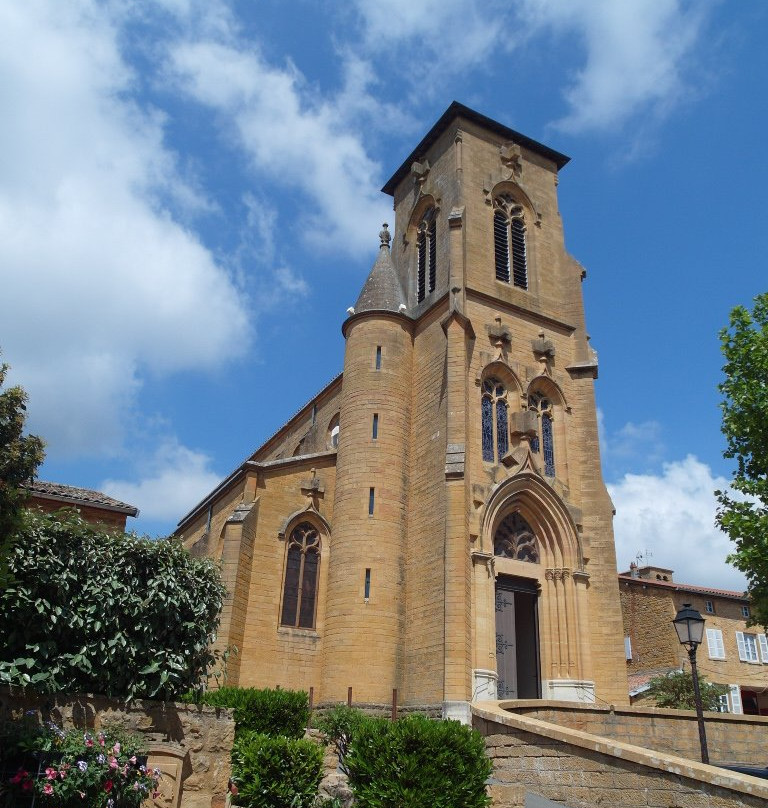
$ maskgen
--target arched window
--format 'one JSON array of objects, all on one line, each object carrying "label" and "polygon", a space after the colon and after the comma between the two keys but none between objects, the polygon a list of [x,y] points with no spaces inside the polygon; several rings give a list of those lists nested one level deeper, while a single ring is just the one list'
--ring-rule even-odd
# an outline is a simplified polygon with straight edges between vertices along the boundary
[{"label": "arched window", "polygon": [[481,408],[482,418],[482,455],[484,461],[491,462],[500,460],[507,452],[509,447],[508,438],[508,415],[505,386],[496,378],[488,378],[483,382]]},{"label": "arched window", "polygon": [[316,605],[320,558],[320,535],[316,528],[308,522],[302,522],[291,531],[288,541],[285,578],[281,616],[281,625],[302,628],[313,628],[315,623],[315,609]]},{"label": "arched window", "polygon": [[339,426],[340,420],[339,414],[338,413],[333,416],[329,424],[327,435],[327,444],[328,448],[336,449],[338,448],[338,444],[340,428]]},{"label": "arched window", "polygon": [[512,282],[514,286],[523,289],[528,289],[526,233],[522,206],[516,203],[511,196],[504,194],[494,198],[494,246],[496,279],[508,283]]},{"label": "arched window", "polygon": [[519,512],[514,512],[505,517],[497,529],[494,538],[494,555],[501,557],[534,563],[540,563],[538,544],[534,532]]},{"label": "arched window", "polygon": [[430,207],[425,213],[418,227],[417,240],[417,302],[423,301],[427,293],[434,291],[436,283],[436,212],[434,207]]},{"label": "arched window", "polygon": [[545,476],[555,477],[554,435],[553,434],[553,409],[551,400],[539,393],[533,393],[528,397],[529,409],[537,414],[537,434],[530,442],[531,450],[536,453],[541,452],[543,456]]}]

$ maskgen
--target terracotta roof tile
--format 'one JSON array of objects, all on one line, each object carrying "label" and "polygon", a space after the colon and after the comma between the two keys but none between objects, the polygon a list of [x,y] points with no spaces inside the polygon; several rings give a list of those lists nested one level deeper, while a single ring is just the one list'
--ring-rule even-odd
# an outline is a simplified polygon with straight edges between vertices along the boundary
[{"label": "terracotta roof tile", "polygon": [[108,496],[101,492],[88,489],[40,480],[35,480],[28,488],[32,494],[45,498],[50,498],[74,504],[88,505],[125,513],[130,516],[137,516],[139,512],[137,508],[133,506]]}]

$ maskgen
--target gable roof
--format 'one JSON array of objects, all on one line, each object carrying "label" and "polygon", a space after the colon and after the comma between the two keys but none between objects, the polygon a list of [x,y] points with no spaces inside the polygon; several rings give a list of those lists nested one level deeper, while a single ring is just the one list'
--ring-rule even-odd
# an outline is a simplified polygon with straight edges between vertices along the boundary
[{"label": "gable roof", "polygon": [[117,512],[136,517],[139,513],[138,508],[108,496],[101,492],[88,489],[40,480],[36,480],[26,487],[32,496],[48,500],[61,502],[63,504],[88,506]]},{"label": "gable roof", "polygon": [[492,119],[485,116],[458,102],[454,101],[387,182],[381,190],[392,196],[397,186],[411,169],[412,163],[421,159],[446,128],[458,117],[464,118],[506,139],[516,143],[553,161],[559,170],[570,161],[569,157],[546,146]]},{"label": "gable roof", "polygon": [[686,592],[703,596],[713,596],[748,602],[749,600],[745,593],[731,590],[717,589],[717,588],[662,581],[637,577],[622,573],[618,575],[619,581],[638,584],[650,587],[654,587],[673,591]]}]

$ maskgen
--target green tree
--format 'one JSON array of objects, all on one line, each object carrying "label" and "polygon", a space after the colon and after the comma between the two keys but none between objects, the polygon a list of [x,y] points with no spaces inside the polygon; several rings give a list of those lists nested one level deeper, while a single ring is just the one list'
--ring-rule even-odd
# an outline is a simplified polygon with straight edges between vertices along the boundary
[{"label": "green tree", "polygon": [[87,523],[72,509],[47,515],[31,509],[26,512],[8,563],[14,581],[0,595],[0,683],[31,687],[42,692],[90,692],[125,698],[142,697],[170,699],[199,686],[215,661],[211,650],[225,593],[218,568],[210,559],[194,559],[176,539],[152,540],[129,534],[115,533]]},{"label": "green tree", "polygon": [[720,333],[721,344],[726,363],[723,369],[726,379],[718,386],[722,395],[722,429],[727,441],[724,457],[737,460],[731,485],[732,491],[716,491],[718,502],[717,522],[737,547],[727,559],[747,576],[747,593],[752,599],[750,623],[768,626],[768,292],[755,297],[753,312],[737,305],[731,312],[729,326]]},{"label": "green tree", "polygon": [[[33,480],[37,469],[44,457],[43,442],[39,437],[23,434],[26,415],[27,393],[19,386],[14,386],[0,393],[0,591],[8,584],[8,559],[19,524],[25,501],[28,495],[24,486]],[[0,362],[0,391],[3,387],[9,366]]]},{"label": "green tree", "polygon": [[[686,710],[695,710],[694,692],[692,674],[688,671],[677,671],[668,674],[655,677],[650,680],[648,694],[655,702],[658,707]],[[703,675],[699,673],[699,683],[703,709],[711,711],[719,711],[720,697],[728,693],[728,686],[709,683]]]}]

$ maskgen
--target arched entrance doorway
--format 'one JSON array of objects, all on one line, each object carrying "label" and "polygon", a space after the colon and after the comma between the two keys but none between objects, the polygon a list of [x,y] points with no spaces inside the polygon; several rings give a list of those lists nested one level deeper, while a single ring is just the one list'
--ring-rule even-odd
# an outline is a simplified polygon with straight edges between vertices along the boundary
[{"label": "arched entrance doorway", "polygon": [[538,588],[534,580],[514,576],[500,575],[496,578],[495,593],[495,610],[497,681],[498,698],[525,699],[541,697],[538,613]]}]

